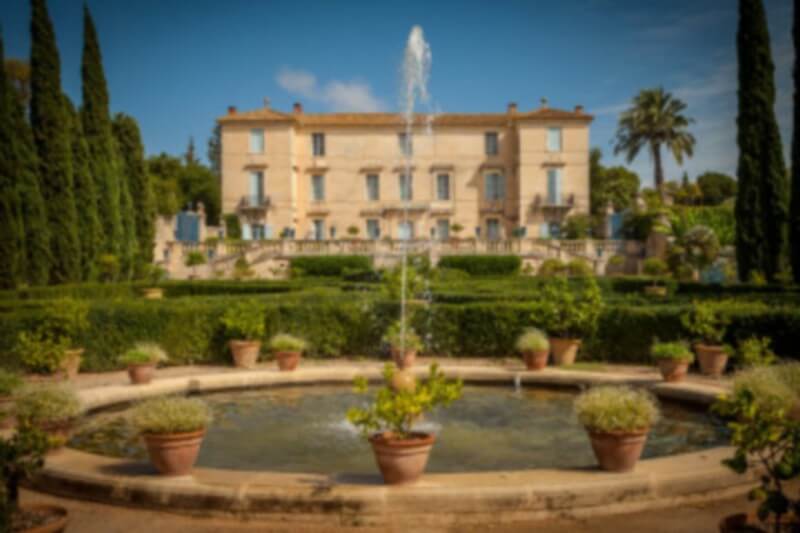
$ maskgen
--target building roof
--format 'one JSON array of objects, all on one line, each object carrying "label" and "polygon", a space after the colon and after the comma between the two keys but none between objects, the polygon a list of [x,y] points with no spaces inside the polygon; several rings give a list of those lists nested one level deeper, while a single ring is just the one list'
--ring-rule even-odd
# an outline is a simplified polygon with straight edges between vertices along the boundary
[{"label": "building roof", "polygon": [[[404,117],[398,113],[284,113],[268,108],[254,110],[241,112],[233,111],[217,119],[219,123],[254,122],[293,123],[301,127],[351,126],[403,126]],[[419,114],[415,115],[415,124],[421,126],[431,124],[435,126],[505,126],[511,121],[525,122],[529,121],[574,120],[584,122],[592,122],[593,116],[584,112],[579,106],[573,111],[549,108],[542,108],[527,112],[495,113],[463,113]]]}]

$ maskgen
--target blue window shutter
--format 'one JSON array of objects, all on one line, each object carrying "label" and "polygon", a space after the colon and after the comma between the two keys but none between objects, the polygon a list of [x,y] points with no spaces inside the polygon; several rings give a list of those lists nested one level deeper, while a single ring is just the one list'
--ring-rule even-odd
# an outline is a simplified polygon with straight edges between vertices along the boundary
[{"label": "blue window shutter", "polygon": [[549,238],[550,236],[550,228],[549,223],[544,223],[540,224],[540,237],[543,238]]},{"label": "blue window shutter", "polygon": [[252,239],[251,232],[251,228],[249,224],[245,223],[246,224],[242,224],[242,236],[243,240],[250,240]]},{"label": "blue window shutter", "polygon": [[562,169],[555,169],[555,184],[556,196],[557,204],[560,205],[562,201]]}]

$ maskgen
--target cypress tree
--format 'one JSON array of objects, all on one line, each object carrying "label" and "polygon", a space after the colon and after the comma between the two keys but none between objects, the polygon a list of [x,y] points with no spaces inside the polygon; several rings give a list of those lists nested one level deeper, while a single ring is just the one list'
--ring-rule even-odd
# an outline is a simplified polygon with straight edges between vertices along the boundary
[{"label": "cypress tree", "polygon": [[123,171],[130,194],[135,225],[138,254],[137,261],[137,267],[152,263],[155,237],[155,205],[149,173],[147,171],[139,127],[135,119],[122,113],[114,115],[113,126],[114,134],[120,150]]},{"label": "cypress tree", "polygon": [[793,74],[794,80],[794,105],[793,128],[791,155],[792,188],[791,199],[790,224],[791,262],[794,279],[796,283],[800,283],[800,131],[797,131],[800,127],[800,0],[795,0],[794,7],[793,37],[795,52],[795,61]]},{"label": "cypress tree", "polygon": [[119,257],[123,248],[124,235],[120,210],[120,180],[109,113],[109,99],[97,33],[88,7],[84,5],[84,42],[81,71],[82,79],[82,97],[81,120],[89,154],[89,170],[97,190],[98,200],[98,213],[103,236],[102,251]]},{"label": "cypress tree", "polygon": [[761,0],[740,0],[739,26],[737,34],[739,100],[737,141],[739,148],[738,174],[739,182],[735,211],[737,221],[736,244],[740,279],[746,280],[756,271],[763,273],[768,280],[773,281],[781,266],[781,260],[786,244],[786,225],[788,217],[788,189],[779,131],[774,112],[775,91],[774,80],[774,65],[772,60],[766,16]]},{"label": "cypress tree", "polygon": [[[16,183],[16,171],[15,164],[17,159],[14,144],[14,124],[12,110],[14,96],[6,78],[4,69],[0,68],[0,288],[14,288],[20,283],[23,270],[24,250],[20,200]],[[4,64],[4,54],[2,38],[0,35],[0,67]]]},{"label": "cypress tree", "polygon": [[37,153],[41,191],[45,203],[50,233],[51,266],[50,271],[50,283],[76,282],[80,277],[80,248],[77,231],[77,215],[73,193],[71,158],[68,118],[63,105],[60,75],[60,61],[52,24],[44,0],[32,0],[31,32],[32,36],[31,55],[31,124]]},{"label": "cypress tree", "polygon": [[98,202],[95,184],[89,169],[89,157],[87,144],[83,134],[80,117],[69,99],[64,95],[64,104],[70,119],[70,136],[73,167],[73,178],[78,216],[79,235],[81,242],[81,269],[82,279],[87,280],[95,279],[97,260],[102,244],[98,211]]}]

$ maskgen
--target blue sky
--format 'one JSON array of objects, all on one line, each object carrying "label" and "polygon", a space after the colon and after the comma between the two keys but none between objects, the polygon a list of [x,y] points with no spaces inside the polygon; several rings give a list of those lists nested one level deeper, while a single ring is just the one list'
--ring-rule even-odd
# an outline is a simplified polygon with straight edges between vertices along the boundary
[{"label": "blue sky", "polygon": [[[591,129],[592,144],[603,149],[605,164],[622,161],[613,157],[611,144],[618,113],[640,88],[662,86],[686,101],[695,123],[691,129],[698,139],[695,156],[682,167],[692,176],[709,169],[734,172],[737,155],[735,140],[737,3],[733,0],[562,0],[429,2],[409,0],[404,2],[288,0],[280,2],[247,0],[89,0],[99,32],[113,111],[125,111],[139,120],[148,154],[183,151],[191,135],[203,152],[214,120],[231,104],[243,109],[260,107],[266,96],[277,109],[288,109],[299,99],[307,111],[396,110],[403,46],[412,25],[422,25],[433,55],[430,89],[434,109],[446,112],[502,112],[509,101],[516,101],[522,110],[534,108],[546,96],[551,106],[569,108],[581,103],[597,117]],[[766,0],[778,86],[777,112],[785,145],[789,143],[791,130],[791,67],[794,55],[791,39],[791,0]],[[81,0],[49,0],[61,55],[63,88],[78,103],[80,99],[80,56],[82,44]],[[29,56],[29,1],[5,0],[0,15],[8,57]],[[630,166],[648,183],[652,182],[651,164],[645,153]],[[669,162],[667,177],[678,179],[684,170]]]}]

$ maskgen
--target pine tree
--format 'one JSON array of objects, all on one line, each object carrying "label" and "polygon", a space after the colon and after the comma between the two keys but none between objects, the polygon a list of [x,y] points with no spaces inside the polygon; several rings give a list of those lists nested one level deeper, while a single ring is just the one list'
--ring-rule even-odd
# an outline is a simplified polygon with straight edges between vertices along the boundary
[{"label": "pine tree", "polygon": [[216,124],[212,131],[212,134],[208,141],[207,148],[207,155],[210,167],[215,176],[220,177],[221,175],[221,152],[222,148],[221,141],[221,128],[219,124]]},{"label": "pine tree", "polygon": [[737,35],[737,44],[739,68],[739,110],[737,119],[739,155],[738,170],[739,186],[735,210],[737,222],[736,245],[740,279],[748,280],[753,272],[759,272],[772,282],[780,270],[782,255],[785,251],[788,213],[788,188],[779,131],[774,113],[775,92],[774,79],[774,66],[771,56],[769,36],[765,12],[761,0],[740,0],[739,27]]},{"label": "pine tree", "polygon": [[[17,159],[14,143],[14,125],[12,110],[13,89],[6,78],[4,69],[0,68],[0,288],[12,288],[17,286],[22,278],[24,255],[24,247],[20,200],[16,183],[16,170],[14,166]],[[2,37],[0,37],[0,67],[3,63],[4,57]]]},{"label": "pine tree", "polygon": [[70,135],[76,205],[78,212],[79,237],[81,241],[81,267],[82,279],[89,280],[96,278],[97,261],[102,245],[102,238],[98,210],[98,202],[97,193],[93,178],[89,169],[89,156],[87,144],[83,134],[80,117],[69,99],[65,95],[64,100],[65,108],[70,118]]},{"label": "pine tree", "polygon": [[795,0],[794,8],[793,38],[795,51],[794,80],[794,105],[793,128],[791,155],[792,188],[791,199],[790,224],[791,262],[794,279],[796,283],[800,283],[800,0]]},{"label": "pine tree", "polygon": [[88,7],[84,5],[84,43],[81,68],[82,82],[82,97],[81,120],[89,154],[89,169],[97,190],[98,202],[98,212],[103,239],[102,249],[104,253],[120,256],[123,246],[124,234],[120,203],[121,198],[119,170],[116,165],[117,161],[109,113],[109,99],[97,33]]},{"label": "pine tree", "polygon": [[188,145],[186,151],[184,155],[185,163],[187,166],[199,163],[196,156],[195,145],[194,140],[192,136],[190,136]]},{"label": "pine tree", "polygon": [[52,24],[44,0],[32,0],[31,44],[31,108],[30,112],[33,135],[37,152],[41,190],[46,207],[50,237],[51,260],[50,282],[60,283],[80,280],[80,248],[77,231],[77,215],[73,193],[71,158],[68,118],[63,105],[60,74],[60,61]]},{"label": "pine tree", "polygon": [[144,158],[144,150],[138,125],[134,118],[121,113],[114,115],[113,126],[114,134],[119,147],[123,166],[123,171],[130,193],[135,224],[138,250],[137,267],[153,262],[153,251],[155,236],[155,205],[150,178]]}]

